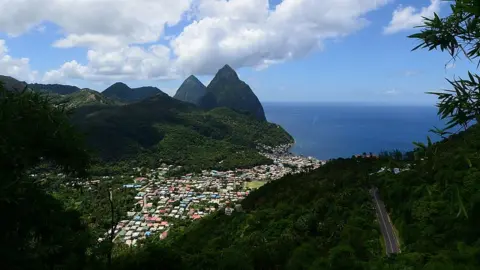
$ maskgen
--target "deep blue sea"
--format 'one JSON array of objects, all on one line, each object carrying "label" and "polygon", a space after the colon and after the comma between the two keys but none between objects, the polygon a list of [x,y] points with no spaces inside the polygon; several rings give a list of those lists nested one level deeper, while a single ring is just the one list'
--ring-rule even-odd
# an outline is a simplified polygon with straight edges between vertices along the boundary
[{"label": "deep blue sea", "polygon": [[434,141],[439,139],[429,131],[433,126],[442,127],[442,122],[437,115],[437,108],[433,106],[397,106],[327,103],[263,103],[268,121],[279,124],[289,132],[295,139],[296,143],[291,152],[297,154],[315,157],[319,159],[327,159],[341,157],[349,157],[353,155],[372,152],[377,154],[382,151],[398,149],[404,151],[413,150],[413,141],[426,142],[426,137],[430,136]]}]

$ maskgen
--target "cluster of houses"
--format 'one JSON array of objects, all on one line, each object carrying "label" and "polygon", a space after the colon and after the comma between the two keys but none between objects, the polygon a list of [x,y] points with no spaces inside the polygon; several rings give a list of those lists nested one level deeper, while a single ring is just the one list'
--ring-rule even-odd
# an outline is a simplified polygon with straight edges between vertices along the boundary
[{"label": "cluster of houses", "polygon": [[171,178],[165,177],[165,172],[168,171],[168,166],[164,165],[156,170],[152,170],[143,177],[134,178],[134,183],[124,185],[125,188],[132,188],[138,191],[135,205],[127,215],[130,220],[123,220],[115,228],[115,240],[134,246],[138,240],[160,233],[160,237],[164,238],[168,235],[168,231],[174,223],[180,220],[192,221],[197,220],[211,213],[220,209],[227,215],[231,215],[235,211],[243,211],[240,203],[252,190],[246,184],[251,181],[270,181],[278,179],[289,173],[296,173],[320,167],[323,162],[313,158],[308,158],[291,155],[283,151],[271,152],[267,155],[274,160],[274,164],[258,166],[248,169],[239,169],[228,171],[205,170],[198,174],[188,174],[181,177]]}]

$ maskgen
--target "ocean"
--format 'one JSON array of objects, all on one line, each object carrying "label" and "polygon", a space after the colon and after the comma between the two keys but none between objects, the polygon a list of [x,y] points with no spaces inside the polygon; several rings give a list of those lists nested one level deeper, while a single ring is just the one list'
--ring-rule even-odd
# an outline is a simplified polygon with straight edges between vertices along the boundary
[{"label": "ocean", "polygon": [[296,154],[315,157],[323,160],[342,157],[349,157],[353,155],[371,152],[377,154],[382,151],[394,150],[409,151],[413,149],[412,141],[426,142],[429,135],[434,142],[440,139],[429,131],[434,126],[443,127],[444,125],[437,115],[437,108],[433,106],[406,106],[394,105],[390,106],[378,105],[327,103],[263,103],[264,108],[268,121],[279,124],[284,128],[294,137],[296,142],[291,151]]}]

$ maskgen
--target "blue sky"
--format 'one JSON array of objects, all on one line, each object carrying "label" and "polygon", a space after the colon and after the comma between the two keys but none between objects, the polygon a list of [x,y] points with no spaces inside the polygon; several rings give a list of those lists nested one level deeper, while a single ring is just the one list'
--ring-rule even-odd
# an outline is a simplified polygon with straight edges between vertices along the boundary
[{"label": "blue sky", "polygon": [[[454,67],[445,68],[449,58],[445,53],[422,51],[410,52],[417,42],[406,37],[415,31],[412,26],[418,24],[419,18],[438,12],[442,15],[448,14],[448,6],[437,0],[346,0],[342,1],[284,0],[233,0],[229,2],[220,0],[159,0],[153,4],[149,0],[126,1],[98,0],[94,6],[92,0],[48,0],[14,1],[0,0],[0,7],[11,11],[0,20],[0,73],[28,81],[72,84],[101,91],[113,82],[122,81],[132,86],[154,85],[172,95],[188,74],[195,74],[207,85],[215,71],[226,63],[236,68],[241,78],[249,84],[262,101],[359,102],[402,104],[433,104],[435,100],[423,92],[447,88],[445,77],[462,76],[474,66],[464,61],[457,61]],[[51,7],[45,8],[48,2]]]}]

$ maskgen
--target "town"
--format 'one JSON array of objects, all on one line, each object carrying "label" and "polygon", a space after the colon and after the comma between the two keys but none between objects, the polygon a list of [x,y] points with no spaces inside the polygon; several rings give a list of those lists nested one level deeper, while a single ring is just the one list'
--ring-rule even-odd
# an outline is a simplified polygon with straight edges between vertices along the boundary
[{"label": "town", "polygon": [[[326,162],[310,157],[295,156],[287,152],[289,145],[263,149],[267,151],[261,153],[273,160],[273,164],[259,166],[248,169],[239,169],[227,171],[204,170],[199,174],[190,173],[180,177],[166,177],[167,172],[176,168],[164,164],[155,170],[151,170],[142,177],[133,178],[133,183],[125,184],[123,188],[131,188],[137,190],[136,203],[127,214],[128,218],[119,222],[114,231],[115,236],[114,241],[124,243],[128,245],[136,245],[138,241],[154,234],[160,234],[161,239],[167,237],[169,229],[179,220],[197,220],[215,211],[224,211],[225,215],[230,215],[235,211],[243,211],[240,203],[250,192],[266,183],[280,178],[288,174],[294,174],[318,168]],[[140,172],[140,167],[135,169]]]}]

